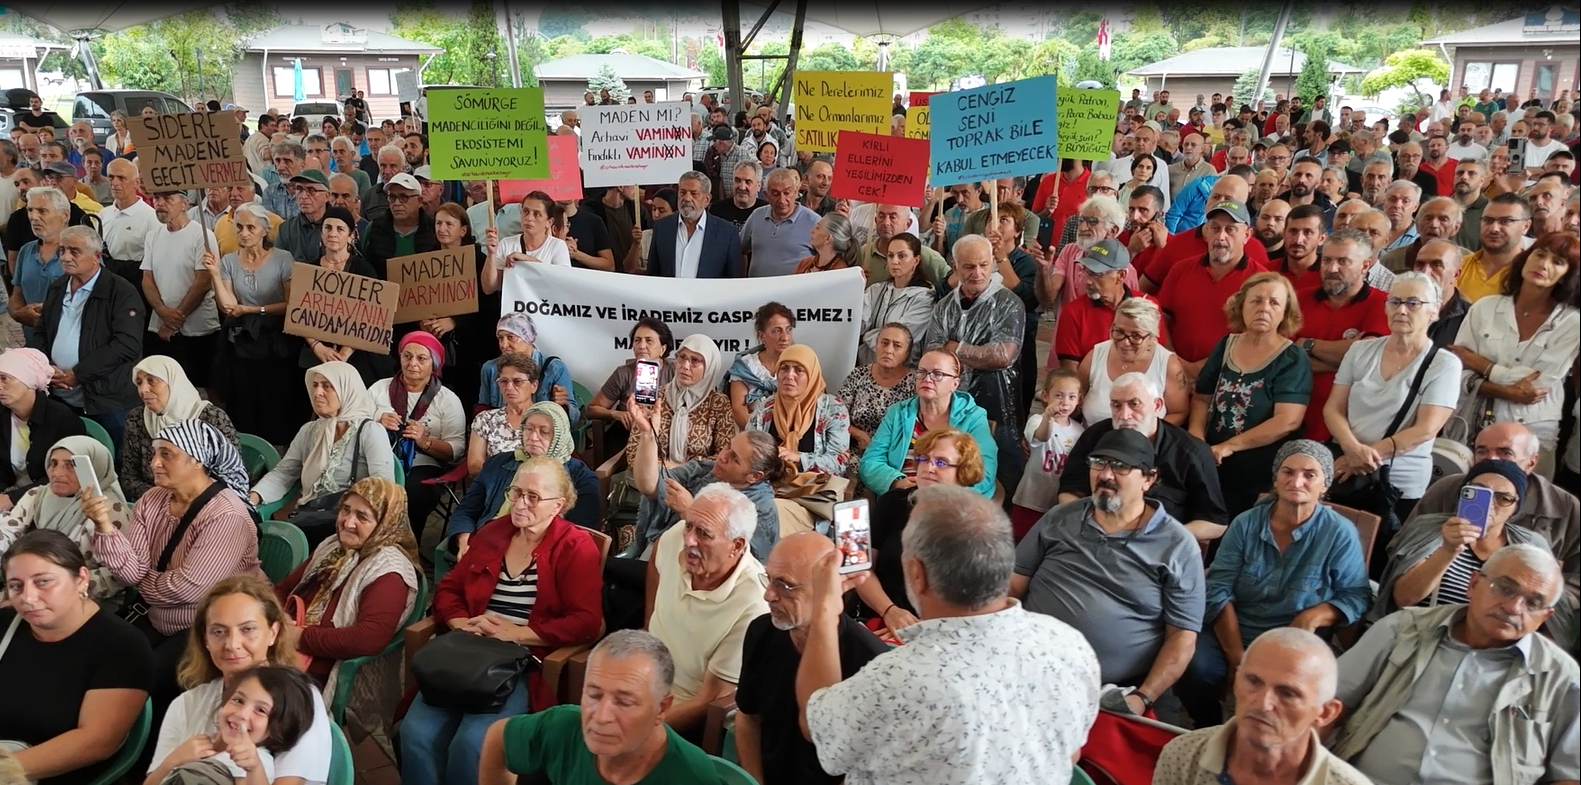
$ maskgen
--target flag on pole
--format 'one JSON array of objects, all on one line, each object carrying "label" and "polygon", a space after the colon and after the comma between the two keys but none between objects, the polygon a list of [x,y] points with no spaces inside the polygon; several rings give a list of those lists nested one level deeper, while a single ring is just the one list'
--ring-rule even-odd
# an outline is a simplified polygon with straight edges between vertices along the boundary
[{"label": "flag on pole", "polygon": [[1108,62],[1111,58],[1111,45],[1108,19],[1105,17],[1101,19],[1096,41],[1098,46],[1100,59]]}]

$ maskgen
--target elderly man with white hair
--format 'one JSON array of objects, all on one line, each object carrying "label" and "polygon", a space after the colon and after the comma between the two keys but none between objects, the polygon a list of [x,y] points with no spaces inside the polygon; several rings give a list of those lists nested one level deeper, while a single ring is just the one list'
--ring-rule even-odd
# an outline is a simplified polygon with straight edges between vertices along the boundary
[{"label": "elderly man with white hair", "polygon": [[701,729],[710,703],[732,694],[739,680],[745,635],[751,621],[770,610],[762,595],[768,582],[763,565],[751,554],[748,546],[759,521],[755,505],[745,495],[723,482],[703,487],[693,498],[685,522],[670,528],[657,540],[647,573],[645,617],[648,629],[668,646],[675,659],[675,676],[667,722],[683,734]]},{"label": "elderly man with white hair", "polygon": [[1248,646],[1234,679],[1233,690],[1238,715],[1222,725],[1202,728],[1172,740],[1163,749],[1154,770],[1153,785],[1219,785],[1227,781],[1236,783],[1297,782],[1307,785],[1372,785],[1370,780],[1324,747],[1318,733],[1338,719],[1344,707],[1335,697],[1338,679],[1337,664],[1328,643],[1310,631],[1288,627],[1266,631]]},{"label": "elderly man with white hair", "polygon": [[1385,617],[1340,658],[1337,696],[1348,712],[1329,748],[1379,785],[1426,783],[1501,785],[1520,783],[1573,783],[1581,779],[1581,750],[1577,750],[1581,708],[1581,671],[1564,647],[1535,632],[1551,616],[1563,593],[1561,566],[1545,548],[1528,544],[1506,546],[1491,554],[1469,581],[1468,603],[1406,608]]},{"label": "elderly man with white hair", "polygon": [[1418,236],[1410,243],[1397,246],[1381,254],[1377,267],[1382,267],[1394,273],[1402,273],[1412,269],[1415,256],[1426,243],[1435,239],[1447,239],[1452,241],[1457,237],[1464,219],[1465,209],[1451,197],[1441,196],[1428,199],[1416,212],[1414,225]]},{"label": "elderly man with white hair", "polygon": [[[1085,200],[1071,221],[1077,227],[1074,240],[1052,256],[1035,255],[1038,267],[1035,289],[1040,304],[1058,314],[1063,305],[1086,296],[1086,269],[1077,261],[1091,248],[1102,240],[1118,238],[1127,223],[1126,209],[1112,196],[1096,195]],[[1137,265],[1133,264],[1126,269],[1124,276],[1125,285],[1132,291],[1138,291]]]},{"label": "elderly man with white hair", "polygon": [[1386,244],[1379,250],[1380,254],[1409,245],[1417,239],[1419,231],[1415,223],[1416,214],[1424,192],[1422,188],[1409,180],[1397,179],[1385,189],[1381,208],[1390,220],[1391,231]]},{"label": "elderly man with white hair", "polygon": [[800,260],[815,253],[811,243],[811,232],[821,218],[816,212],[799,203],[800,178],[794,169],[775,169],[766,176],[765,185],[767,204],[754,210],[741,227],[740,240],[744,269],[751,278],[792,274]]}]

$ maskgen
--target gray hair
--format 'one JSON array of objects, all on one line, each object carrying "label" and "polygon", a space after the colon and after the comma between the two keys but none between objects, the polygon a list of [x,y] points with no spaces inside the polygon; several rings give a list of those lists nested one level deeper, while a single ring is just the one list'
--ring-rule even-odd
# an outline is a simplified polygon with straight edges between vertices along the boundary
[{"label": "gray hair", "polygon": [[765,182],[765,186],[777,182],[782,183],[789,181],[796,184],[800,184],[800,175],[796,170],[788,168],[778,168],[769,173]]},{"label": "gray hair", "polygon": [[344,136],[336,136],[334,139],[330,140],[331,150],[342,148],[354,149],[349,138]]},{"label": "gray hair", "polygon": [[[332,184],[339,181],[347,181],[351,182],[356,190],[356,179],[345,173],[339,172],[329,176],[329,182]],[[343,137],[337,137],[338,139]]]},{"label": "gray hair", "polygon": [[1513,560],[1531,570],[1551,579],[1554,585],[1546,603],[1550,608],[1557,604],[1561,598],[1564,588],[1564,580],[1559,563],[1548,549],[1529,543],[1507,545],[1488,557],[1480,571],[1485,577],[1505,561]]},{"label": "gray hair", "polygon": [[[1375,249],[1373,247],[1371,237],[1360,230],[1348,228],[1333,232],[1328,236],[1326,244],[1332,244],[1338,242],[1346,242],[1355,244],[1365,252],[1367,258],[1371,258]],[[1380,212],[1375,210],[1369,210],[1369,212]]]},{"label": "gray hair", "polygon": [[732,177],[736,173],[745,168],[751,170],[753,175],[753,180],[761,180],[762,176],[762,168],[760,164],[754,161],[745,161],[736,165],[732,171]]},{"label": "gray hair", "polygon": [[1376,167],[1386,167],[1390,177],[1394,176],[1395,168],[1392,160],[1374,159],[1370,159],[1364,167],[1364,171]]},{"label": "gray hair", "polygon": [[70,226],[62,231],[59,240],[62,244],[68,240],[78,240],[96,257],[100,257],[103,252],[103,241],[99,233],[89,226]]},{"label": "gray hair", "polygon": [[1318,661],[1320,670],[1317,687],[1317,701],[1322,703],[1333,699],[1336,695],[1338,678],[1337,661],[1329,644],[1312,632],[1292,627],[1280,627],[1261,633],[1246,649],[1242,660],[1250,656],[1255,649],[1269,645],[1280,646],[1312,657]]},{"label": "gray hair", "polygon": [[1508,120],[1508,112],[1504,110],[1497,110],[1488,118],[1489,122],[1496,118],[1502,118]]},{"label": "gray hair", "polygon": [[1116,198],[1105,195],[1097,195],[1087,198],[1080,206],[1077,214],[1086,214],[1089,210],[1098,212],[1097,217],[1101,218],[1112,227],[1122,228],[1126,225],[1127,215],[1125,208],[1121,206]]},{"label": "gray hair", "polygon": [[[1323,173],[1329,173],[1335,175],[1343,183],[1348,183],[1348,173],[1345,168],[1337,166],[1324,167]],[[1305,160],[1312,160],[1310,159],[1302,159]]]},{"label": "gray hair", "polygon": [[[304,143],[312,143],[323,142],[328,143],[329,139],[321,134],[310,134],[304,138]],[[338,139],[343,138],[337,136]]]},{"label": "gray hair", "polygon": [[917,491],[909,523],[902,535],[902,547],[906,557],[918,560],[925,569],[930,587],[945,603],[968,609],[980,609],[1006,594],[1014,570],[1015,548],[1009,520],[1001,508],[985,496],[968,488],[936,484]]},{"label": "gray hair", "polygon": [[274,144],[271,149],[272,155],[287,155],[300,161],[306,159],[306,151],[303,145],[289,141],[285,141]]},{"label": "gray hair", "polygon": [[26,200],[29,205],[35,201],[46,201],[50,210],[62,213],[69,213],[71,206],[70,201],[60,189],[48,186],[40,186],[29,189]]},{"label": "gray hair", "polygon": [[1418,217],[1430,206],[1444,207],[1458,224],[1464,221],[1464,207],[1452,198],[1445,196],[1437,196],[1429,199],[1422,203],[1418,211]]},{"label": "gray hair", "polygon": [[1128,372],[1114,379],[1111,385],[1111,392],[1118,389],[1136,387],[1140,388],[1146,395],[1147,399],[1155,401],[1163,397],[1158,385],[1148,376],[1140,372]]},{"label": "gray hair", "polygon": [[235,212],[239,214],[245,214],[256,220],[264,230],[261,244],[266,250],[275,247],[272,239],[270,230],[273,225],[270,219],[271,213],[262,205],[256,202],[246,202],[237,206]]},{"label": "gray hair", "polygon": [[704,195],[711,195],[711,180],[704,173],[697,171],[687,171],[678,177],[678,182],[692,182],[697,184]]},{"label": "gray hair", "polygon": [[1402,190],[1410,192],[1416,200],[1420,200],[1423,192],[1421,187],[1412,181],[1400,179],[1401,180],[1395,180],[1385,189],[1385,193],[1389,193]]},{"label": "gray hair", "polygon": [[625,659],[635,656],[646,657],[654,667],[654,696],[659,699],[668,694],[673,686],[675,671],[673,656],[663,641],[646,630],[626,629],[614,631],[593,647],[590,657],[606,657],[616,659]]},{"label": "gray hair", "polygon": [[845,216],[836,212],[832,212],[819,219],[824,231],[830,236],[834,250],[840,258],[850,259],[857,241],[853,231],[852,222]]},{"label": "gray hair", "polygon": [[12,165],[16,165],[21,159],[20,151],[14,142],[9,139],[0,139],[0,155],[6,156]]},{"label": "gray hair", "polygon": [[992,244],[984,236],[976,234],[968,234],[960,237],[952,248],[952,262],[959,262],[963,249],[970,247],[986,252],[991,258],[993,254]]},{"label": "gray hair", "polygon": [[1106,182],[1113,187],[1115,181],[1115,177],[1113,173],[1106,170],[1099,170],[1091,173],[1088,183],[1089,188],[1095,187],[1100,184]]},{"label": "gray hair", "polygon": [[726,536],[732,540],[739,539],[750,542],[758,526],[757,510],[752,501],[738,490],[723,482],[714,482],[704,487],[694,495],[693,505],[706,501],[716,501],[722,508],[726,523]]},{"label": "gray hair", "polygon": [[1433,278],[1423,273],[1412,271],[1408,271],[1396,275],[1390,286],[1389,292],[1392,296],[1403,284],[1416,283],[1426,288],[1428,304],[1436,313],[1443,294],[1440,286]]},{"label": "gray hair", "polygon": [[1142,297],[1131,297],[1122,301],[1116,309],[1116,317],[1125,316],[1137,322],[1140,327],[1155,336],[1159,336],[1159,330],[1161,317],[1159,307],[1150,300]]},{"label": "gray hair", "polygon": [[406,158],[404,150],[400,146],[393,144],[387,144],[378,150],[376,160],[381,160],[388,154],[399,156],[402,163],[406,163]]}]

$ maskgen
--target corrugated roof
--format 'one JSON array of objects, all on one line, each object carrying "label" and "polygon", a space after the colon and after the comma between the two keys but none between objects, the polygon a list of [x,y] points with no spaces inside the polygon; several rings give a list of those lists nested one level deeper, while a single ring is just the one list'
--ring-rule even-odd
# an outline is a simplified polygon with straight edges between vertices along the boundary
[{"label": "corrugated roof", "polygon": [[1449,34],[1425,41],[1422,45],[1469,46],[1484,45],[1561,44],[1578,45],[1578,39],[1575,33],[1560,32],[1527,34],[1522,32],[1526,20],[1524,16],[1502,22]]},{"label": "corrugated roof", "polygon": [[[1249,70],[1261,69],[1268,47],[1217,47],[1191,51],[1128,71],[1129,76],[1239,76]],[[1295,52],[1292,65],[1292,51],[1281,46],[1276,52],[1271,73],[1276,76],[1298,74],[1305,66],[1305,53]],[[1331,60],[1327,62],[1331,73],[1360,73],[1362,69]]]},{"label": "corrugated roof", "polygon": [[129,3],[122,0],[103,2],[96,0],[8,0],[4,4],[7,9],[41,21],[67,33],[82,30],[99,30],[113,32],[191,11],[219,5],[218,0],[162,0],[158,2]]},{"label": "corrugated roof", "polygon": [[325,43],[323,39],[324,25],[284,25],[254,37],[247,43],[247,51],[296,52],[366,52],[400,54],[429,54],[443,52],[441,48],[371,30],[364,30],[366,43]]},{"label": "corrugated roof", "polygon": [[706,77],[706,73],[639,54],[619,53],[604,54],[579,54],[542,63],[534,68],[534,74],[541,80],[586,80],[595,75],[607,64],[624,80],[672,81],[697,79]]}]

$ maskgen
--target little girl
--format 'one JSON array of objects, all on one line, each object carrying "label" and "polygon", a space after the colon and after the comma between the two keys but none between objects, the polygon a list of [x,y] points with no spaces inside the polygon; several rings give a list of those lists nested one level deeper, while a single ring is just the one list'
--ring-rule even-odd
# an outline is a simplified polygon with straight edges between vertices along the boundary
[{"label": "little girl", "polygon": [[1084,431],[1084,426],[1070,418],[1081,401],[1081,380],[1075,372],[1061,366],[1049,370],[1044,380],[1039,396],[1044,405],[1043,413],[1031,415],[1025,427],[1025,437],[1030,447],[1030,456],[1012,500],[1011,519],[1015,541],[1019,541],[1056,502],[1060,476],[1064,470],[1066,457],[1074,444]]},{"label": "little girl", "polygon": [[198,733],[171,753],[145,780],[145,785],[270,785],[274,776],[273,755],[293,748],[310,727],[313,719],[312,685],[306,676],[295,668],[265,665],[244,672],[236,676],[234,689],[218,711],[218,738]]}]

